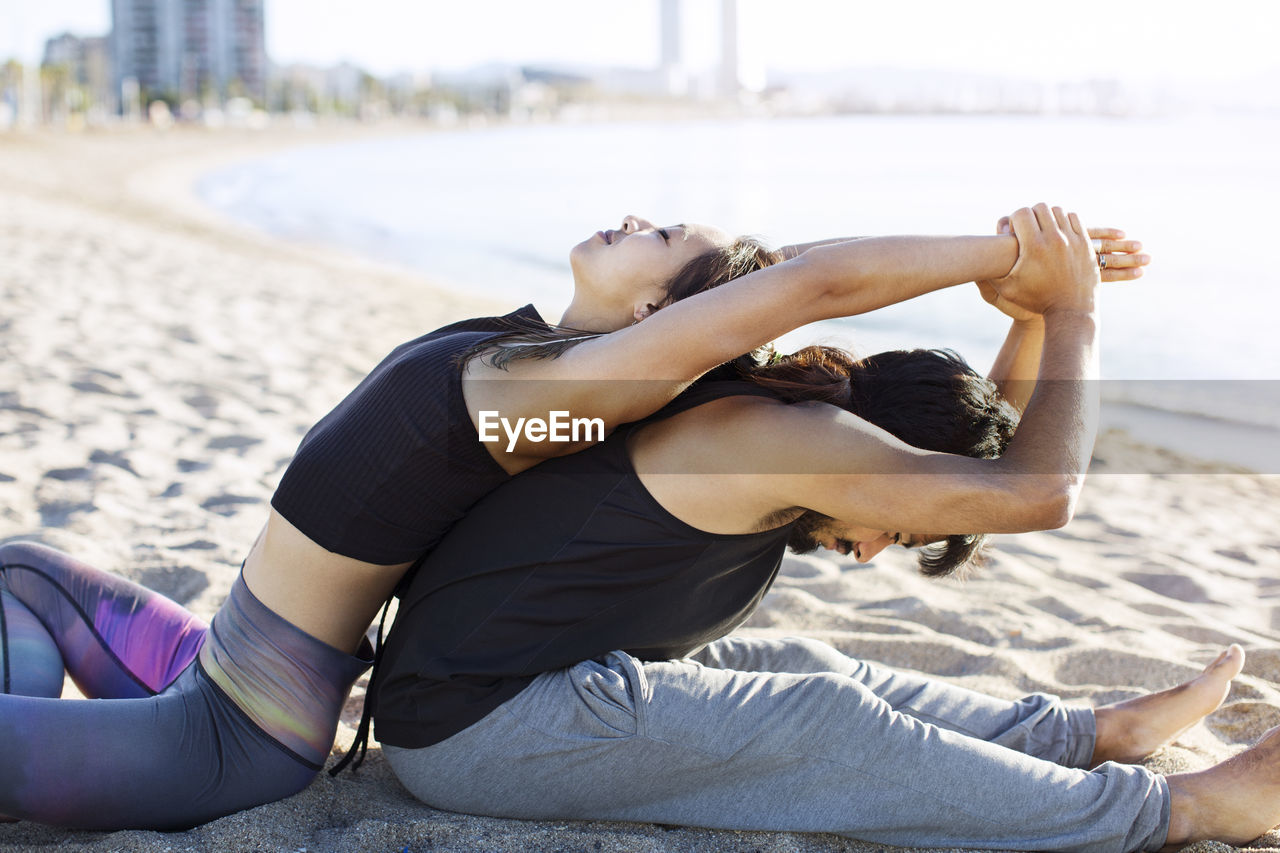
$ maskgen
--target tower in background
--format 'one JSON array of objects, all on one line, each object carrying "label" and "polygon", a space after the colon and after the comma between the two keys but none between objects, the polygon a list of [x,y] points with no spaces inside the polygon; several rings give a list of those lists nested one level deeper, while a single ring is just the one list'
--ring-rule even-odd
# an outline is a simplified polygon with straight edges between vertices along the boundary
[{"label": "tower in background", "polygon": [[720,97],[735,101],[739,99],[741,88],[740,65],[738,38],[737,0],[721,0],[721,53],[718,84]]},{"label": "tower in background", "polygon": [[688,92],[688,75],[684,64],[682,44],[682,0],[660,0],[660,47],[661,51],[660,68],[667,95],[682,96]]}]

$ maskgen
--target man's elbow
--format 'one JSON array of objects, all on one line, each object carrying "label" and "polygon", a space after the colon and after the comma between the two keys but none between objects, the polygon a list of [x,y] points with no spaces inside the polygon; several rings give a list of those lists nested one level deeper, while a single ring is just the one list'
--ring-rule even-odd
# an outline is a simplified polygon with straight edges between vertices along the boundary
[{"label": "man's elbow", "polygon": [[1027,531],[1059,529],[1066,526],[1072,519],[1077,505],[1081,484],[1075,477],[1061,482],[1046,484],[1036,489],[1034,495],[1028,495],[1025,503]]}]

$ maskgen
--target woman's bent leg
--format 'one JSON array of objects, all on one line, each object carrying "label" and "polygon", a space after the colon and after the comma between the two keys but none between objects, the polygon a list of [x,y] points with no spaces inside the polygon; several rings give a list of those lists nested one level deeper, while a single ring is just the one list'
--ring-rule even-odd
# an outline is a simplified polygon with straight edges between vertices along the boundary
[{"label": "woman's bent leg", "polygon": [[60,651],[64,666],[82,692],[89,698],[132,698],[152,695],[164,689],[192,662],[203,643],[207,626],[175,602],[144,587],[92,567],[58,551],[38,544],[20,542],[0,545],[0,575],[6,588],[43,624]]},{"label": "woman's bent leg", "polygon": [[546,674],[479,723],[440,744],[412,751],[383,746],[392,767],[410,790],[430,805],[453,810],[514,817],[622,819],[726,828],[835,832],[871,841],[910,846],[1101,851],[1156,850],[1163,845],[1168,826],[1169,798],[1166,782],[1142,768],[1107,764],[1092,772],[1069,769],[934,726],[895,710],[860,682],[838,673],[770,674],[711,669],[687,661],[644,664],[616,652],[605,659]]},{"label": "woman's bent leg", "polygon": [[819,641],[805,638],[772,639],[729,636],[707,646],[691,659],[710,667],[750,672],[837,673],[858,681],[898,711],[934,725],[1068,767],[1089,768],[1096,741],[1096,721],[1092,707],[1066,707],[1056,695],[1033,693],[1016,701],[999,699],[925,676],[900,671],[852,658]]},{"label": "woman's bent leg", "polygon": [[0,773],[0,815],[63,826],[96,829],[183,829],[239,810],[286,797],[304,788],[317,771],[286,754],[255,726],[192,664],[168,690],[154,697],[86,701],[0,696],[0,741],[4,746],[4,771]]},{"label": "woman's bent leg", "polygon": [[0,577],[0,694],[56,698],[61,695],[64,677],[64,668],[59,650],[45,627],[32,612],[3,587],[3,581]]},{"label": "woman's bent leg", "polygon": [[73,827],[179,829],[291,795],[307,785],[329,754],[341,707],[354,680],[370,661],[347,655],[305,634],[257,601],[240,578],[216,616],[198,657],[164,693],[146,698],[79,701],[0,696],[0,744],[5,752],[0,772],[0,814]]}]

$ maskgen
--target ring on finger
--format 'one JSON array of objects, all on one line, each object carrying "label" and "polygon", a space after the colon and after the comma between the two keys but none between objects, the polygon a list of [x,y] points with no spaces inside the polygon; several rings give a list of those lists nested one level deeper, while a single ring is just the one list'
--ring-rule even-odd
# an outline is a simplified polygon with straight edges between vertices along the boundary
[{"label": "ring on finger", "polygon": [[1103,270],[1107,269],[1107,255],[1103,253],[1099,252],[1096,256],[1099,269]]}]

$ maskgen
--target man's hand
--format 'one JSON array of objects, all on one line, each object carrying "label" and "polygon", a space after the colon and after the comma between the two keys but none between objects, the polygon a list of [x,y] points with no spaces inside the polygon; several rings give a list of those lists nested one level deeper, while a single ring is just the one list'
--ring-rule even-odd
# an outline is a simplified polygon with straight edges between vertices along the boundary
[{"label": "man's hand", "polygon": [[[1087,229],[1096,255],[1100,251],[1106,258],[1106,264],[1099,274],[1103,282],[1136,280],[1144,274],[1144,267],[1150,263],[1150,255],[1140,253],[1143,245],[1137,240],[1126,240],[1124,231],[1114,228],[1099,227]],[[1043,319],[1040,315],[1019,306],[1002,296],[996,286],[997,280],[976,281],[981,297],[1016,322],[1033,322]],[[1010,217],[1004,216],[997,223],[997,235],[1008,235],[1013,233]]]},{"label": "man's hand", "polygon": [[1041,315],[1057,310],[1094,311],[1094,290],[1100,281],[1099,269],[1088,233],[1075,213],[1068,214],[1058,207],[1050,208],[1042,203],[1030,209],[1020,209],[1011,216],[1010,224],[1019,244],[1019,257],[1008,275],[985,283],[995,290],[997,307],[1003,301],[1023,311]]}]

